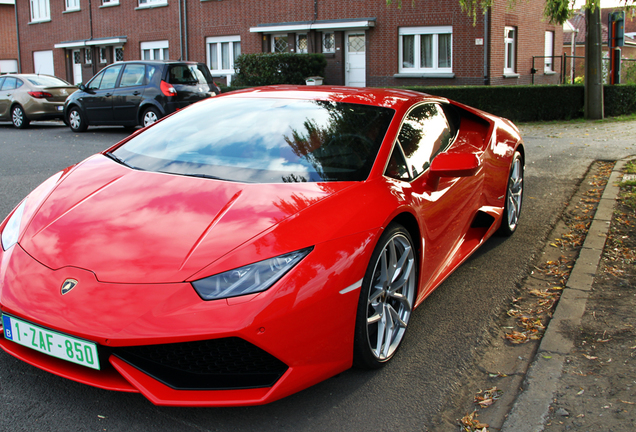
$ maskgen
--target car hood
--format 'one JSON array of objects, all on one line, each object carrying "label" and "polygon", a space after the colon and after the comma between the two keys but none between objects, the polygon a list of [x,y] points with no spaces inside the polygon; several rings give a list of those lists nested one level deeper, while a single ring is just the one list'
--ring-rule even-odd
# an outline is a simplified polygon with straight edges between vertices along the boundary
[{"label": "car hood", "polygon": [[[282,184],[246,184],[134,170],[124,167],[102,155],[97,155],[83,162],[61,178],[51,193],[43,198],[19,240],[22,248],[38,261],[50,268],[76,267],[92,271],[101,282],[150,283],[164,283],[181,282],[260,233],[321,200],[348,187],[352,183],[304,183]],[[250,263],[237,262],[237,266]]]}]

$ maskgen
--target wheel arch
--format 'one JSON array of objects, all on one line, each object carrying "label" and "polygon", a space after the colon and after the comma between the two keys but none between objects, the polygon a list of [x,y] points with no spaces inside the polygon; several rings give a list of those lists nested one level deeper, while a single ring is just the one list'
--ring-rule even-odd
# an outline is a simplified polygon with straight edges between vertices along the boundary
[{"label": "wheel arch", "polygon": [[162,117],[166,116],[166,112],[160,104],[153,100],[146,100],[141,103],[137,112],[137,120],[138,124],[142,124],[143,116],[145,112],[148,108],[153,108],[157,110]]},{"label": "wheel arch", "polygon": [[420,271],[422,266],[423,252],[423,245],[422,238],[423,238],[420,227],[416,218],[413,214],[407,211],[403,211],[403,212],[395,216],[390,223],[397,223],[403,226],[408,232],[415,245],[418,267],[418,282],[416,286],[415,298],[417,299],[420,287],[419,280],[420,282]]}]

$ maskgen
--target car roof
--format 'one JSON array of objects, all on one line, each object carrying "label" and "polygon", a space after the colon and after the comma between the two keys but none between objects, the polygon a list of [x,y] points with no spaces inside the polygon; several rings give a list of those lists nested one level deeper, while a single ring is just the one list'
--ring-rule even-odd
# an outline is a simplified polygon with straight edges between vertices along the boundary
[{"label": "car roof", "polygon": [[122,64],[126,64],[130,63],[145,64],[164,65],[183,64],[192,65],[203,64],[199,62],[190,61],[170,60],[130,60],[126,61],[119,61],[107,66]]},{"label": "car roof", "polygon": [[442,99],[423,93],[408,90],[335,86],[312,86],[290,85],[274,85],[240,90],[223,94],[223,97],[234,97],[281,98],[305,100],[319,100],[360,104],[380,106],[398,110],[403,105],[410,105],[417,101],[424,100],[438,101]]}]

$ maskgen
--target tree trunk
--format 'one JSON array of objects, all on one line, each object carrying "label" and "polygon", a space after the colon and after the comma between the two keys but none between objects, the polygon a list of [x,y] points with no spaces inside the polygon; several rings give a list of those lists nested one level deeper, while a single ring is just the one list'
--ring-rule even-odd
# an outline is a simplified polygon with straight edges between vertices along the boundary
[{"label": "tree trunk", "polygon": [[601,25],[600,16],[600,7],[596,7],[593,11],[588,7],[585,12],[586,20],[585,64],[585,119],[601,119],[604,117],[603,96],[603,83],[602,50]]}]

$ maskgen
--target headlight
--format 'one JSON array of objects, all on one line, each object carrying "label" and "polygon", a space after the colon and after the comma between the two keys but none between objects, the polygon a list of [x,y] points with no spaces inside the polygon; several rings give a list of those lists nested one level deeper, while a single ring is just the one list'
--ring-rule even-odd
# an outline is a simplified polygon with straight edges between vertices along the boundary
[{"label": "headlight", "polygon": [[213,300],[238,296],[265,291],[281,278],[314,248],[311,247],[262,261],[192,282],[195,289],[201,298],[205,300]]},{"label": "headlight", "polygon": [[8,221],[5,227],[2,232],[1,239],[2,247],[5,251],[17,243],[19,237],[20,231],[20,227],[23,213],[26,202],[25,199],[14,212]]}]

